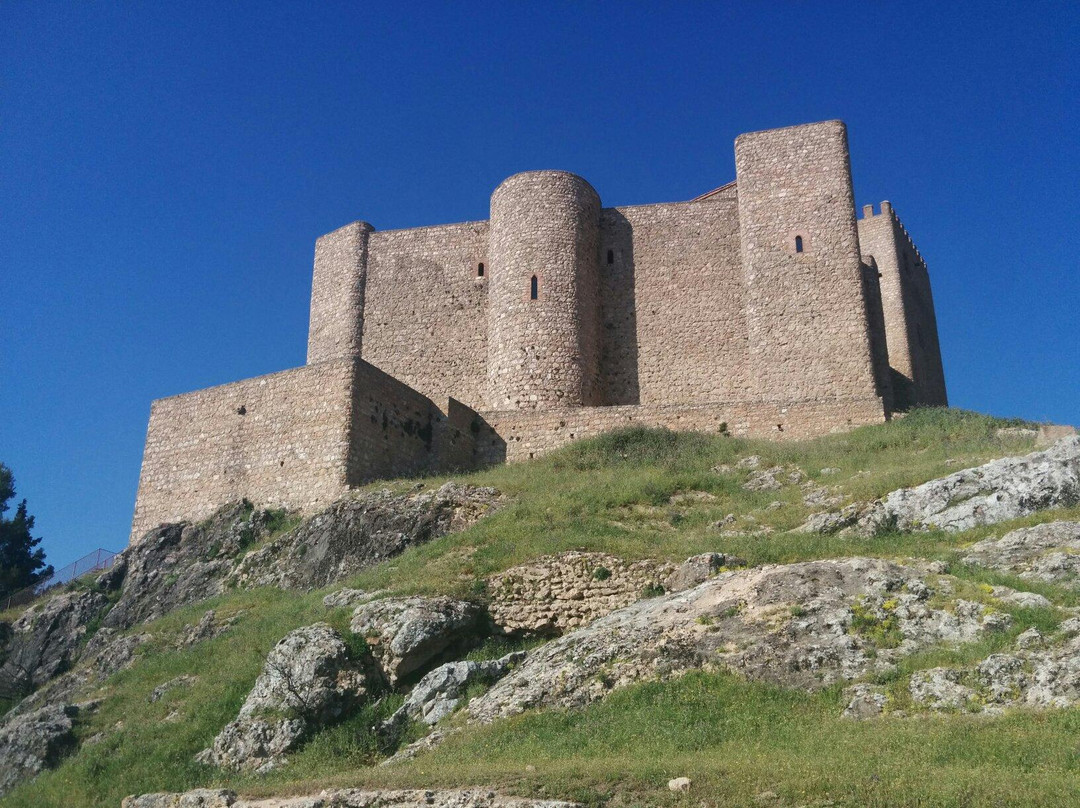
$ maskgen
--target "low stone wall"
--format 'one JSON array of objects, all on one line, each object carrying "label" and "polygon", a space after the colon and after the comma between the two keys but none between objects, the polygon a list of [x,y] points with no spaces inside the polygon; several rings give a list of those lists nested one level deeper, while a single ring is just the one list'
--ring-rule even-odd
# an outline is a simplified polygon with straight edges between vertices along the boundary
[{"label": "low stone wall", "polygon": [[160,523],[205,518],[226,502],[247,498],[261,507],[282,508],[310,513],[338,499],[351,488],[372,480],[420,474],[440,468],[469,468],[473,464],[475,435],[474,414],[454,402],[450,415],[443,413],[431,400],[361,359],[328,361],[153,402],[131,536],[135,540]]},{"label": "low stone wall", "polygon": [[264,506],[305,509],[332,501],[346,492],[346,464],[349,448],[348,424],[353,380],[353,359],[324,362],[156,401],[152,404],[131,536],[133,542],[158,523],[206,518],[225,502],[248,496]]},{"label": "low stone wall", "polygon": [[652,588],[659,588],[676,567],[671,564],[646,560],[630,562],[608,554],[571,551],[508,570],[488,579],[488,589],[491,599],[489,611],[496,626],[505,633],[558,634],[585,624],[638,600]]},{"label": "low stone wall", "polygon": [[826,399],[796,402],[738,402],[683,406],[626,406],[571,408],[533,412],[511,411],[481,413],[486,424],[502,441],[478,440],[478,459],[488,462],[527,460],[582,438],[591,437],[606,431],[633,426],[666,427],[674,430],[712,432],[726,431],[733,436],[779,439],[803,439],[885,421],[885,409],[880,397],[861,399]]}]

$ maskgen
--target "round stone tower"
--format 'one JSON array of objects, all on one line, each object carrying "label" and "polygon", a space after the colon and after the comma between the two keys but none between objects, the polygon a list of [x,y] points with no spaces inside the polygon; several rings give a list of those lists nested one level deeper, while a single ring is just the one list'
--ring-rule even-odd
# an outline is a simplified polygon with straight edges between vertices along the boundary
[{"label": "round stone tower", "polygon": [[488,404],[494,410],[543,409],[596,404],[600,338],[598,258],[600,199],[593,187],[581,177],[562,171],[536,171],[517,174],[504,181],[491,196],[488,314]]}]

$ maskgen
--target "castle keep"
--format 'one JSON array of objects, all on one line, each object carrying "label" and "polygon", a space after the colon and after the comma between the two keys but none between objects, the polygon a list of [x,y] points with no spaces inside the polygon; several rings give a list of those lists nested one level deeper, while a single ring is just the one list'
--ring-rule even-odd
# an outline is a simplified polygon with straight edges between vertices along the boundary
[{"label": "castle keep", "polygon": [[385,232],[359,221],[317,239],[306,366],[157,401],[152,405],[133,525],[132,539],[161,522],[203,518],[223,503],[244,497],[263,505],[310,511],[373,479],[531,458],[573,440],[625,425],[649,425],[782,438],[806,437],[880,421],[915,404],[947,404],[929,276],[921,257],[888,201],[856,218],[845,126],[831,121],[740,135],[735,144],[736,180],[689,202],[606,208],[587,180],[562,171],[534,171],[511,176],[493,192],[489,220]]}]

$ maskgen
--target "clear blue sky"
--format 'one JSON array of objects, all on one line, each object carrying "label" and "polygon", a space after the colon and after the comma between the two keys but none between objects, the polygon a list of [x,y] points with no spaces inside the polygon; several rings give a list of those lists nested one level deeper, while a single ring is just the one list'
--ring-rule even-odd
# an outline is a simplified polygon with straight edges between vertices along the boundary
[{"label": "clear blue sky", "polygon": [[358,218],[388,229],[487,217],[489,194],[504,177],[525,169],[563,168],[587,177],[607,205],[686,200],[734,178],[733,140],[740,132],[831,118],[848,122],[857,205],[891,199],[931,268],[951,403],[983,412],[1080,423],[1080,226],[1080,7],[1075,3],[550,3],[63,3],[5,0],[0,8],[0,459],[12,468],[57,567],[99,546],[120,550],[126,543],[151,399],[304,364],[312,252],[316,237]]}]

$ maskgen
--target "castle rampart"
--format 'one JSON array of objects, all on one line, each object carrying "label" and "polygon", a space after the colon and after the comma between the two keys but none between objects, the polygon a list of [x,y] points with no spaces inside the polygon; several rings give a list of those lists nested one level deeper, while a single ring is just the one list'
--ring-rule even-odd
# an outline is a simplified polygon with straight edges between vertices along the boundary
[{"label": "castle rampart", "polygon": [[888,202],[856,223],[846,130],[838,120],[741,135],[735,147],[736,180],[688,202],[605,208],[588,181],[563,171],[515,174],[493,191],[490,221],[382,231],[357,221],[318,239],[315,251],[307,366],[153,403],[132,536],[162,521],[202,517],[227,500],[244,497],[265,505],[311,511],[367,480],[530,458],[571,441],[630,423],[785,438],[807,437],[887,419],[894,408],[946,401],[930,284],[925,266]]}]

